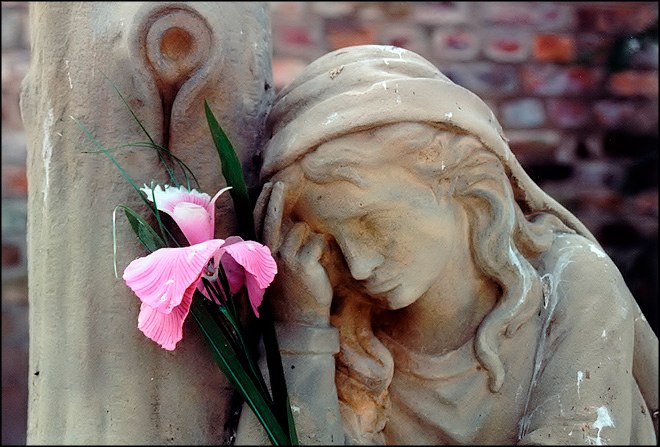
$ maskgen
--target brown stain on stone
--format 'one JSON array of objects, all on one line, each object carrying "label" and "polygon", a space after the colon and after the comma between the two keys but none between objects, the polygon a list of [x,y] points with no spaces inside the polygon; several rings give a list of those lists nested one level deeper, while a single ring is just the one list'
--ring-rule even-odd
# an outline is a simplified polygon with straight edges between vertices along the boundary
[{"label": "brown stain on stone", "polygon": [[183,58],[194,50],[195,43],[193,37],[184,29],[178,27],[174,27],[167,30],[163,35],[160,44],[160,49],[163,55],[173,61],[177,61]]}]

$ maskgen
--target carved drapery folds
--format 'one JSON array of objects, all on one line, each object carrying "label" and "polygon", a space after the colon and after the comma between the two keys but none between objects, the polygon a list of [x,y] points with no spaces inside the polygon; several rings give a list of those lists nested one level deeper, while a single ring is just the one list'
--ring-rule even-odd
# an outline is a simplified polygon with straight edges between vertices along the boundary
[{"label": "carved drapery folds", "polygon": [[[219,371],[191,320],[184,327],[184,341],[170,354],[145,338],[137,329],[139,301],[113,272],[112,208],[120,203],[139,209],[141,202],[107,157],[84,152],[95,148],[70,117],[76,117],[106,147],[148,140],[112,86],[119,89],[156,142],[166,145],[196,173],[204,191],[213,194],[225,184],[204,116],[203,102],[206,98],[236,148],[251,187],[257,183],[251,161],[263,138],[263,121],[272,100],[269,19],[266,3],[81,2],[77,3],[36,2],[31,5],[32,63],[23,85],[21,107],[28,138],[28,259],[30,317],[30,366],[28,443],[84,444],[221,443],[231,437],[231,387]],[[154,151],[129,147],[113,154],[138,183],[168,179]],[[118,218],[118,270],[143,253],[127,223]],[[227,236],[234,224],[229,198],[218,205],[219,236]]]}]

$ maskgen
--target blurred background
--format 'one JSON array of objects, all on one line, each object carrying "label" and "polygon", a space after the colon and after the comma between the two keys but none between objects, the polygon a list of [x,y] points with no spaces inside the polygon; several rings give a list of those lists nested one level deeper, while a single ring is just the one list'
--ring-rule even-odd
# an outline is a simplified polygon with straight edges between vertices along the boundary
[{"label": "blurred background", "polygon": [[[331,50],[350,45],[374,43],[397,45],[417,52],[436,64],[450,79],[480,95],[493,109],[510,141],[511,148],[533,179],[586,224],[616,263],[650,323],[658,334],[658,2],[270,2],[272,20],[274,85],[278,90],[292,80],[309,62]],[[28,339],[26,257],[26,204],[27,194],[25,137],[18,105],[20,83],[30,64],[28,2],[2,2],[2,445],[26,443]]]}]

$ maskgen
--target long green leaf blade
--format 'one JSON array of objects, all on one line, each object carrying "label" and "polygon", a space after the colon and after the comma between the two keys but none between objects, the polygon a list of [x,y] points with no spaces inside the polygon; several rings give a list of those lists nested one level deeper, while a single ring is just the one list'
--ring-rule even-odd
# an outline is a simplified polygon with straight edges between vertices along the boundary
[{"label": "long green leaf blade", "polygon": [[207,101],[205,99],[204,106],[207,119],[213,140],[220,158],[222,173],[228,185],[233,188],[229,191],[233,201],[239,223],[239,228],[244,238],[252,240],[255,239],[252,207],[243,173],[242,166],[230,141],[225,133],[220,126]]},{"label": "long green leaf blade", "polygon": [[[233,187],[230,191],[239,223],[239,228],[244,238],[252,240],[256,238],[252,210],[252,206],[244,178],[241,164],[231,143],[219,124],[206,100],[204,101],[205,111],[212,137],[220,158],[222,173],[228,185]],[[273,397],[275,404],[275,414],[278,420],[287,430],[290,442],[294,445],[299,445],[291,411],[282,365],[273,322],[269,310],[268,304],[265,299],[262,305],[262,315],[260,319]]]},{"label": "long green leaf blade", "polygon": [[[156,218],[164,236],[171,236],[171,233],[165,231],[160,219],[158,210],[154,204],[150,203],[146,196],[140,189],[132,178],[115,158],[93,135],[90,130],[75,118],[74,116],[69,117],[79,126],[92,142],[103,154],[107,156],[118,169],[121,174],[129,183],[137,193],[142,200],[149,208],[152,213]],[[175,241],[173,237],[171,239]]]},{"label": "long green leaf blade", "polygon": [[218,327],[203,302],[204,298],[195,293],[190,312],[205,336],[214,358],[223,372],[236,388],[248,404],[264,427],[273,445],[291,445],[291,442],[280,425],[272,410],[239,360],[223,333]]},{"label": "long green leaf blade", "polygon": [[146,220],[129,207],[124,206],[120,206],[124,211],[126,216],[138,239],[149,252],[151,253],[159,249],[167,246],[160,236],[156,232],[146,221]]},{"label": "long green leaf blade", "polygon": [[262,391],[262,393],[270,398],[268,388],[254,359],[250,352],[249,348],[243,337],[239,324],[230,313],[225,306],[218,306],[220,311],[224,316],[229,324],[233,333],[235,334],[237,342],[241,350],[245,353],[244,357],[248,367],[252,374],[257,380],[258,385]]},{"label": "long green leaf blade", "polygon": [[291,410],[283,367],[272,316],[272,311],[270,307],[270,302],[268,296],[263,301],[260,307],[260,316],[259,320],[261,328],[267,363],[276,416],[282,425],[287,428],[293,446],[299,444]]}]

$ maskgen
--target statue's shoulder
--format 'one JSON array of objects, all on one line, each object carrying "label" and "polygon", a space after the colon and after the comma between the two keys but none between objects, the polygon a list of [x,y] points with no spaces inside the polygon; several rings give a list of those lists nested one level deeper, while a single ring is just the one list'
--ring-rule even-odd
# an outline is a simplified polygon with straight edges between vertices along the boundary
[{"label": "statue's shoulder", "polygon": [[632,314],[634,300],[617,266],[598,244],[578,234],[559,234],[555,239],[554,243],[540,258],[541,273],[548,287],[560,297],[560,307],[567,306],[573,307],[577,306],[585,310],[590,309],[612,309],[616,308],[622,310],[622,315]]}]

